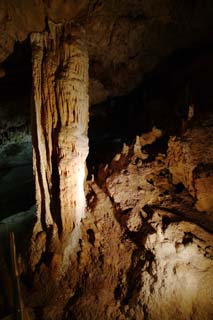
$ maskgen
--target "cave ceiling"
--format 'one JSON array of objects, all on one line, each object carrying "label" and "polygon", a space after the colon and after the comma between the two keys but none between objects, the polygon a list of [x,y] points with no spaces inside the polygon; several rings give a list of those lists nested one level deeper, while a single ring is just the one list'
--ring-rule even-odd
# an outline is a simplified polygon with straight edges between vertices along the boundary
[{"label": "cave ceiling", "polygon": [[[90,103],[95,104],[103,101],[108,97],[123,95],[129,92],[143,80],[145,74],[149,72],[165,58],[174,52],[181,49],[200,45],[211,42],[213,26],[213,8],[211,0],[202,1],[198,0],[194,1],[158,0],[111,0],[107,1],[99,0],[90,1],[86,0],[51,0],[1,0],[0,5],[0,62],[2,62],[13,52],[14,44],[18,41],[22,42],[33,32],[42,32],[47,26],[47,21],[50,20],[56,23],[63,23],[70,20],[85,27],[90,61]],[[4,75],[2,68],[0,73]]]}]

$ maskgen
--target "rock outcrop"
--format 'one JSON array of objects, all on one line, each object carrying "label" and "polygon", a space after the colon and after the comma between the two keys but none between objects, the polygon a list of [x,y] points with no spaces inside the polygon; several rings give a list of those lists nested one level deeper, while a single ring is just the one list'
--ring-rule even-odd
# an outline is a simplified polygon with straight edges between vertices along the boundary
[{"label": "rock outcrop", "polygon": [[[198,1],[153,0],[149,1],[129,0],[92,1],[2,0],[0,6],[0,89],[1,93],[0,118],[0,207],[1,211],[0,238],[4,242],[11,228],[15,231],[18,250],[20,254],[18,260],[21,285],[27,320],[75,320],[124,319],[133,320],[152,319],[212,319],[213,224],[212,169],[213,165],[212,130],[213,124],[210,112],[213,102],[211,83],[213,66],[212,61],[212,1]],[[92,168],[97,159],[91,161],[90,178],[86,183],[86,158],[88,154],[88,139],[89,97],[91,106],[106,100],[105,104],[96,105],[90,112],[102,113],[100,124],[93,118],[91,126],[96,122],[90,133],[94,145],[102,145],[102,165]],[[11,282],[6,260],[2,260],[0,283],[7,287],[0,295],[0,316],[6,316],[11,310]],[[25,210],[31,206],[34,199],[21,206],[22,200],[32,185],[31,137],[29,121],[31,103],[33,159],[37,207],[8,218],[10,214]],[[110,157],[105,157],[113,142],[116,146],[123,147],[116,155],[111,150]],[[22,50],[15,49],[15,57],[9,56],[16,42],[26,40],[21,46]],[[111,98],[126,94],[138,85],[145,78],[144,83],[130,95],[123,98]],[[14,100],[10,97],[11,85],[18,97]],[[101,137],[97,132],[107,122]],[[162,61],[172,53],[167,65]],[[20,85],[21,75],[27,76]],[[176,55],[179,49],[183,50],[177,59]],[[32,98],[30,103],[32,73]],[[91,142],[90,155],[94,151]],[[8,192],[14,201],[10,203]],[[183,52],[189,54],[183,58]]]},{"label": "rock outcrop", "polygon": [[[199,191],[193,194],[190,187],[191,176],[187,173],[193,170],[195,162],[198,168],[203,161],[196,151],[198,146],[200,154],[208,149],[211,154],[210,141],[199,144],[203,139],[212,126],[208,121],[208,129],[204,122],[200,122],[200,130],[196,124],[180,138],[171,137],[167,154],[157,154],[154,160],[146,159],[138,153],[138,145],[141,140],[142,152],[146,142],[150,143],[155,140],[156,132],[159,140],[161,134],[155,129],[149,133],[137,139],[136,146],[125,146],[120,154],[116,155],[110,165],[100,168],[97,180],[88,182],[86,191],[87,201],[87,211],[81,225],[82,234],[77,252],[70,256],[70,270],[58,283],[56,280],[58,260],[54,259],[49,267],[44,262],[40,267],[40,271],[34,280],[33,289],[28,291],[26,302],[29,309],[41,319],[112,319],[172,319],[178,315],[178,319],[212,319],[212,278],[213,264],[212,260],[213,248],[212,234],[213,228],[213,218],[211,210],[211,197],[208,198],[208,207],[205,212],[197,204]],[[183,147],[190,142],[191,153],[187,153],[187,169],[183,175],[179,174],[176,182],[172,164],[179,149]],[[210,165],[211,157],[206,157],[206,167]],[[207,184],[209,180],[208,174],[206,178]],[[42,291],[42,295],[37,294]]]},{"label": "rock outcrop", "polygon": [[170,139],[168,153],[169,169],[172,174],[172,179],[174,184],[183,183],[185,187],[196,201],[195,206],[199,211],[203,211],[209,214],[213,214],[213,177],[212,173],[213,155],[213,146],[211,142],[213,139],[213,134],[211,124],[212,119],[210,117],[200,128],[199,123],[192,130],[188,130],[181,138]]}]

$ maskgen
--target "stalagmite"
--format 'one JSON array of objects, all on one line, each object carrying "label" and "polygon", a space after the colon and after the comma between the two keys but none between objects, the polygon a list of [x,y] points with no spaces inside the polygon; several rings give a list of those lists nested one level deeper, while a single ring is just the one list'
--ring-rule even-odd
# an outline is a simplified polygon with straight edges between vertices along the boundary
[{"label": "stalagmite", "polygon": [[32,128],[33,136],[33,156],[36,191],[37,213],[38,220],[34,229],[33,259],[32,265],[38,264],[42,253],[49,252],[55,252],[63,248],[62,243],[72,249],[78,242],[81,219],[84,217],[85,205],[84,185],[85,173],[85,162],[88,152],[88,140],[87,136],[88,120],[88,56],[84,39],[84,32],[82,28],[70,23],[66,25],[49,23],[48,30],[42,33],[35,33],[31,35],[33,74],[33,99]]}]

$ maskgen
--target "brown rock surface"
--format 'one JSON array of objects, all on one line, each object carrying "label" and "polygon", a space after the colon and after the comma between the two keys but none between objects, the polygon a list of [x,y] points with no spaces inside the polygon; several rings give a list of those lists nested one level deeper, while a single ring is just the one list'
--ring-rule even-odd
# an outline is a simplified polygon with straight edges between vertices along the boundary
[{"label": "brown rock surface", "polygon": [[[134,145],[129,147],[125,146],[121,154],[115,157],[112,163],[99,171],[98,184],[93,181],[87,183],[87,211],[81,226],[81,237],[77,253],[71,254],[70,269],[63,278],[57,280],[54,273],[54,266],[61,262],[56,255],[52,260],[52,275],[49,274],[49,269],[43,263],[34,281],[34,287],[28,294],[27,305],[35,310],[36,318],[48,320],[59,319],[134,319],[170,319],[178,317],[178,319],[212,319],[212,301],[213,243],[212,232],[213,228],[211,210],[200,214],[197,208],[196,195],[191,194],[184,186],[179,185],[184,182],[181,174],[179,180],[174,183],[170,170],[172,156],[176,149],[175,138],[170,139],[168,156],[160,154],[153,161],[141,160],[134,152]],[[193,158],[196,154],[196,142],[205,128],[201,126],[199,133],[194,138],[189,156],[188,162],[193,164]],[[187,137],[193,136],[194,132],[198,130],[196,126],[186,132]],[[180,144],[186,142],[185,134],[179,141]],[[144,147],[145,136],[139,139]],[[205,147],[210,146],[206,141]],[[38,294],[41,290],[43,295]]]},{"label": "brown rock surface", "polygon": [[[80,222],[84,215],[86,203],[84,194],[85,162],[88,152],[88,140],[87,136],[88,120],[88,56],[86,48],[84,31],[72,24],[61,25],[50,23],[48,32],[31,34],[33,67],[33,128],[32,132],[33,142],[33,159],[36,189],[36,198],[38,222],[35,227],[32,260],[32,265],[38,264],[45,249],[57,254],[62,244],[59,240],[65,241],[69,235],[69,244],[66,249],[75,247],[79,237],[78,232]],[[44,231],[48,239],[42,236],[45,241],[37,240]],[[64,250],[64,260],[66,255]],[[41,245],[37,246],[40,241]]]},{"label": "brown rock surface", "polygon": [[196,201],[195,206],[200,211],[205,211],[210,214],[213,214],[213,178],[212,174],[213,156],[213,133],[211,124],[212,120],[210,117],[202,126],[199,124],[191,130],[187,130],[185,134],[180,138],[172,138],[169,142],[168,157],[169,169],[172,175],[173,184],[183,183],[184,185]]},{"label": "brown rock surface", "polygon": [[[4,61],[7,56],[12,52],[15,41],[23,41],[32,32],[45,30],[45,20],[56,22],[75,21],[84,26],[87,34],[87,40],[90,62],[90,78],[94,80],[91,84],[91,105],[105,99],[107,95],[114,96],[126,93],[135,87],[142,79],[144,74],[152,69],[164,58],[176,50],[202,42],[208,41],[211,37],[213,8],[210,0],[205,1],[205,6],[201,0],[194,2],[178,2],[174,0],[154,0],[150,1],[130,0],[91,1],[85,0],[76,1],[72,0],[68,1],[55,0],[51,1],[31,0],[2,0],[0,6],[0,29],[0,62]],[[96,94],[97,86],[103,88],[97,98]]]},{"label": "brown rock surface", "polygon": [[[100,171],[99,175],[102,187],[106,194],[109,195],[114,209],[114,218],[112,210],[108,218],[93,216],[94,223],[98,228],[98,232],[94,230],[94,238],[98,233],[98,243],[94,242],[91,246],[99,246],[99,258],[102,262],[102,272],[93,275],[97,281],[95,287],[90,289],[90,295],[84,297],[84,289],[80,299],[72,307],[72,314],[78,319],[97,319],[101,316],[105,319],[169,319],[176,318],[178,313],[178,319],[210,319],[212,315],[212,273],[213,269],[212,256],[212,234],[196,224],[196,210],[190,195],[186,189],[179,193],[180,201],[175,193],[175,186],[171,181],[167,165],[168,161],[165,156],[159,156],[152,163],[139,162],[133,152],[134,148],[125,151],[125,162],[122,154],[114,160],[109,168],[105,168],[103,175],[107,178],[105,183]],[[93,214],[100,205],[102,214],[107,211],[105,204],[110,203],[108,197],[99,204],[101,192],[93,183],[93,195],[88,205],[92,207]],[[109,228],[109,221],[115,218],[115,224]],[[111,271],[105,269],[108,261],[112,267]],[[101,282],[102,276],[106,275],[106,283]],[[110,257],[105,249],[110,246]],[[193,134],[193,129],[188,131],[189,136]],[[94,302],[92,291],[97,295]],[[192,150],[191,157],[193,156],[196,150]],[[99,238],[99,229],[102,236]],[[100,283],[102,290],[98,289]],[[170,150],[176,146],[170,146]],[[112,293],[114,289],[114,300]]]},{"label": "brown rock surface", "polygon": [[[21,280],[25,304],[31,320],[67,320],[126,319],[131,320],[156,319],[212,319],[213,224],[212,133],[212,116],[194,121],[194,104],[196,120],[202,108],[206,111],[211,108],[211,72],[200,77],[204,70],[208,71],[211,58],[211,50],[207,50],[208,59],[204,69],[205,55],[201,55],[201,64],[199,68],[199,53],[193,62],[183,62],[180,69],[174,68],[166,82],[159,83],[169,72],[161,73],[160,66],[156,78],[143,88],[142,98],[136,94],[138,119],[134,120],[135,113],[128,107],[128,115],[131,120],[121,117],[122,102],[118,114],[129,129],[115,132],[115,140],[132,129],[136,122],[140,123],[144,116],[145,134],[136,136],[135,143],[123,146],[123,150],[115,155],[111,163],[100,166],[97,175],[87,182],[84,190],[85,162],[88,151],[87,127],[88,123],[88,86],[90,86],[90,104],[100,102],[110,97],[124,94],[136,87],[146,74],[174,51],[187,47],[192,49],[209,43],[212,37],[212,1],[140,0],[81,1],[41,0],[2,0],[0,6],[0,63],[10,54],[16,41],[22,41],[30,35],[32,48],[33,100],[32,128],[37,209],[37,221],[34,227],[29,252],[25,255],[31,259],[21,261]],[[3,122],[2,132],[7,136],[9,127],[13,131],[19,124],[18,116],[13,111],[17,104],[11,107],[13,118]],[[154,128],[148,133],[146,129],[155,125],[153,114],[160,118],[161,130]],[[1,115],[10,117],[10,107],[1,108]],[[102,125],[107,118],[103,109]],[[6,68],[1,70],[1,76],[8,72]],[[19,122],[25,128],[25,117]],[[109,109],[113,109],[113,101],[109,101]],[[177,127],[172,131],[173,124],[177,120]],[[191,111],[187,119],[186,108]],[[103,141],[102,149],[107,148]],[[198,72],[197,79],[192,78]],[[179,132],[181,136],[173,136]]]}]

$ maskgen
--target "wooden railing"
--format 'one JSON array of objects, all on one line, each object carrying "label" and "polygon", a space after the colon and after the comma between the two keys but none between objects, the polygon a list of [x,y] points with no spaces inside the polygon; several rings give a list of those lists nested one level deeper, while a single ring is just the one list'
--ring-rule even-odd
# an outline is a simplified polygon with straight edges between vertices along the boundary
[{"label": "wooden railing", "polygon": [[17,261],[16,249],[14,233],[10,232],[9,236],[10,240],[10,254],[11,262],[12,280],[13,298],[14,312],[1,319],[0,320],[26,320],[24,317],[24,307],[21,295],[21,291],[19,279],[19,274],[18,270]]}]

